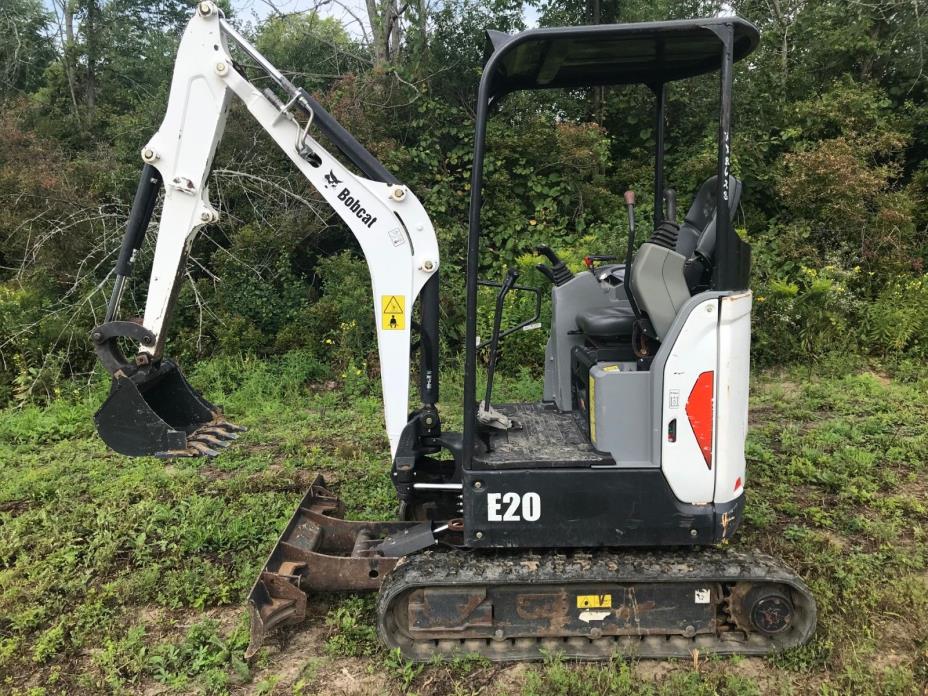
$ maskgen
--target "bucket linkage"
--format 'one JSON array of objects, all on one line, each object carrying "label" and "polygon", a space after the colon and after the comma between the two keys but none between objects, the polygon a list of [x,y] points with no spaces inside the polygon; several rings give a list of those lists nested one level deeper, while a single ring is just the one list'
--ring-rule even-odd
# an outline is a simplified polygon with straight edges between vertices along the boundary
[{"label": "bucket linkage", "polygon": [[182,372],[172,361],[142,351],[131,361],[126,358],[118,344],[121,339],[147,348],[156,344],[155,336],[138,321],[116,321],[123,291],[150,220],[161,183],[161,176],[153,166],[147,164],[143,170],[115,271],[116,279],[103,324],[92,329],[91,338],[98,359],[113,378],[109,395],[94,417],[97,432],[111,449],[128,456],[184,457],[215,456],[245,429],[224,419],[219,408],[208,401],[188,383]]}]

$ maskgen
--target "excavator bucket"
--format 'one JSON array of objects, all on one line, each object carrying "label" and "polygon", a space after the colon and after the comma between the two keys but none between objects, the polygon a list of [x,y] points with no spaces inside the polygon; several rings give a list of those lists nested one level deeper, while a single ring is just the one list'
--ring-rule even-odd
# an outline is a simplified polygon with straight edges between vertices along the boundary
[{"label": "excavator bucket", "polygon": [[120,376],[113,378],[109,396],[94,416],[96,429],[108,446],[119,453],[130,456],[182,457],[215,456],[245,429],[224,419],[219,408],[204,399],[187,381],[178,367],[165,359],[156,371],[147,373],[143,379]]}]

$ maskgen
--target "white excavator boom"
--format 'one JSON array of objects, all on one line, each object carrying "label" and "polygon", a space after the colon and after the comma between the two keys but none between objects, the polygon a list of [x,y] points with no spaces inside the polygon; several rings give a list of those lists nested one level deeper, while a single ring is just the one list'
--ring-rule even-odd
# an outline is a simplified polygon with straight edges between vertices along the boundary
[{"label": "white excavator boom", "polygon": [[[165,191],[142,327],[145,331],[136,362],[157,364],[162,358],[166,335],[191,244],[202,227],[218,222],[220,216],[209,200],[208,180],[212,161],[224,131],[231,95],[239,98],[256,120],[354,234],[365,257],[370,273],[379,352],[386,429],[394,456],[400,436],[407,421],[409,391],[411,314],[414,300],[439,267],[439,251],[432,223],[420,202],[406,187],[356,176],[313,137],[313,111],[305,92],[298,90],[225,20],[213,2],[201,2],[185,31],[178,50],[166,114],[160,128],[142,150],[143,161],[159,172]],[[259,90],[239,71],[227,48],[234,42],[272,78],[284,93],[285,102],[269,89]],[[297,120],[297,112],[310,114],[304,124]]]}]

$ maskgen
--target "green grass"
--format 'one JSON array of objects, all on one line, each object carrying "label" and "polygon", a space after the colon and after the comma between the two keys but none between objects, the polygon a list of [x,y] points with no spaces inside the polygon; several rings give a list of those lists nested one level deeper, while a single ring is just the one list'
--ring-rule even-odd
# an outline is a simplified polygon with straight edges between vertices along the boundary
[{"label": "green grass", "polygon": [[[76,393],[45,408],[25,407],[0,414],[0,694],[169,692],[309,694],[367,693],[576,695],[613,694],[919,694],[928,682],[928,381],[908,364],[893,379],[866,365],[839,363],[755,375],[749,456],[747,519],[734,544],[767,552],[784,559],[806,579],[819,601],[819,627],[811,644],[772,658],[574,665],[552,656],[543,664],[498,666],[475,658],[422,667],[410,665],[375,642],[371,597],[312,596],[306,625],[272,639],[250,665],[241,659],[248,638],[243,598],[298,499],[317,471],[333,482],[353,517],[388,519],[395,510],[377,384],[351,368],[336,374],[301,353],[273,362],[218,357],[189,371],[190,378],[250,432],[215,461],[130,459],[110,453],[94,435],[91,418],[107,387],[101,382],[89,393]],[[537,399],[539,386],[527,372],[501,381],[500,398]],[[450,369],[443,384],[443,412],[452,427],[459,418],[460,377]]]}]

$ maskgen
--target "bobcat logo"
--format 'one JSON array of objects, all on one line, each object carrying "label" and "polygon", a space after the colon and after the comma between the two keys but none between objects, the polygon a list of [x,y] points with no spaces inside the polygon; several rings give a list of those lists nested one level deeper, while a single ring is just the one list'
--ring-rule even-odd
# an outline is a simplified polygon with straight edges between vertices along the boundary
[{"label": "bobcat logo", "polygon": [[328,188],[333,188],[342,183],[334,174],[331,169],[330,172],[324,176],[326,182],[325,186],[328,190]]}]

